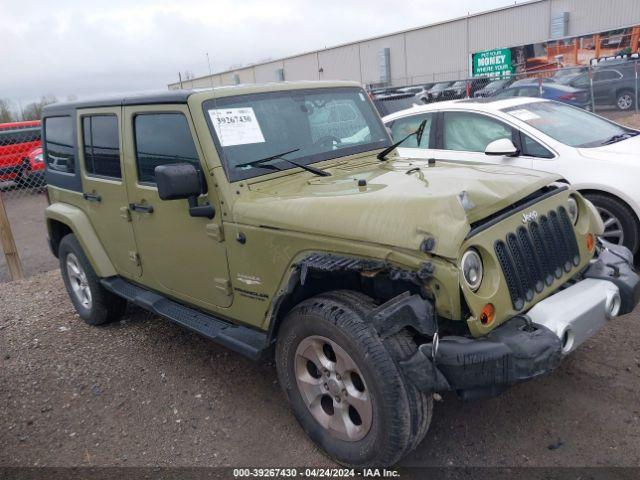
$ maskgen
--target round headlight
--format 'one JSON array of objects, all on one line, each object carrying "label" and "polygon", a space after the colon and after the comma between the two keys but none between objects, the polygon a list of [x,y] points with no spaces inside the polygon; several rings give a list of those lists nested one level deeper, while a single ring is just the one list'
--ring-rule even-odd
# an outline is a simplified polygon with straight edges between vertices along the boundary
[{"label": "round headlight", "polygon": [[479,288],[483,278],[483,265],[479,254],[474,249],[469,249],[464,254],[462,258],[461,265],[463,277],[470,290],[475,291]]},{"label": "round headlight", "polygon": [[578,204],[576,200],[573,196],[569,196],[568,200],[567,201],[567,209],[569,217],[574,225],[577,223],[579,214]]}]

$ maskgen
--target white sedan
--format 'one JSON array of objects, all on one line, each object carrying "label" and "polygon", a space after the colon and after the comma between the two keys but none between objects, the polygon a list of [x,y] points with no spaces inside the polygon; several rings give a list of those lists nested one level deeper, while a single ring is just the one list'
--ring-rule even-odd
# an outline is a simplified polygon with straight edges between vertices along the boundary
[{"label": "white sedan", "polygon": [[497,100],[490,98],[451,101],[418,106],[392,114],[382,119],[396,142],[416,129],[424,119],[427,123],[419,146],[414,135],[406,140],[397,151],[401,156],[461,162],[504,164],[558,173],[592,201],[601,214],[605,227],[604,238],[612,243],[623,244],[636,253],[640,246],[640,132],[620,125],[575,107],[543,99],[522,97]]}]

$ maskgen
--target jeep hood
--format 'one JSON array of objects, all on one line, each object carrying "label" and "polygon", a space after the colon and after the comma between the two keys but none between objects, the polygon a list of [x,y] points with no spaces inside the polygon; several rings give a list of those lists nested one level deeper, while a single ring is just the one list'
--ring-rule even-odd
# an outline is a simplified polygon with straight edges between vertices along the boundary
[{"label": "jeep hood", "polygon": [[436,239],[435,254],[455,259],[472,223],[488,216],[543,187],[559,179],[558,175],[512,167],[484,165],[473,166],[439,162],[432,167],[422,160],[395,158],[383,163],[369,157],[326,168],[332,175],[328,177],[311,176],[304,171],[252,184],[237,200],[233,208],[234,219],[237,223],[269,227],[415,250],[419,249],[421,242],[430,235]]}]

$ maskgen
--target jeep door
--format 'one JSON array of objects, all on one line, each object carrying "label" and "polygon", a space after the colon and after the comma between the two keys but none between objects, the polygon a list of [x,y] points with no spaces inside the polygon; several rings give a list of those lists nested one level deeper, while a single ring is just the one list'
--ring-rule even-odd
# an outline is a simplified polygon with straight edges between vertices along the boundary
[{"label": "jeep door", "polygon": [[201,171],[208,185],[208,193],[199,199],[200,203],[209,202],[220,212],[215,186],[204,159],[187,105],[182,104],[174,105],[130,106],[124,107],[125,135],[125,168],[128,180],[127,187],[129,202],[144,285],[167,295],[202,308],[226,307],[231,304],[232,296],[229,279],[226,249],[222,234],[221,214],[212,219],[189,216],[187,200],[160,201],[155,180],[155,167],[166,164],[189,163]]},{"label": "jeep door", "polygon": [[116,270],[120,275],[132,279],[140,278],[141,270],[135,256],[136,250],[132,225],[129,218],[127,195],[122,164],[121,107],[113,107],[78,110],[77,125],[81,175],[83,194],[80,203]]}]

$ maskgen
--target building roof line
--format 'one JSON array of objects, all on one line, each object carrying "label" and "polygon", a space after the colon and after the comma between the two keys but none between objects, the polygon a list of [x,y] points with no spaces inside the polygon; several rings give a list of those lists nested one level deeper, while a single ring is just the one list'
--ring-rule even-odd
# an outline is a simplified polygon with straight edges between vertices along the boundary
[{"label": "building roof line", "polygon": [[[183,82],[189,82],[237,72],[243,70],[269,64],[282,62],[307,55],[323,52],[376,40],[380,40],[392,36],[409,33],[419,30],[425,29],[456,22],[467,19],[477,17],[523,6],[549,1],[550,0],[527,0],[521,2],[458,17],[429,24],[393,32],[377,36],[369,37],[332,46],[303,52],[267,61],[257,62],[240,67],[221,71],[192,78],[187,80],[183,80]],[[170,87],[180,85],[180,82],[174,82],[167,85]]]}]

